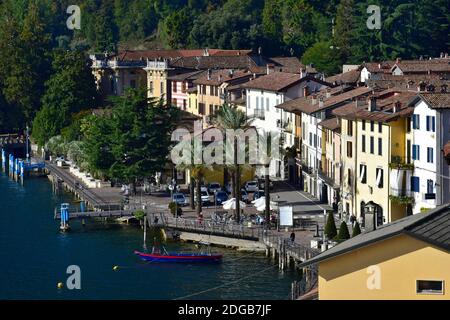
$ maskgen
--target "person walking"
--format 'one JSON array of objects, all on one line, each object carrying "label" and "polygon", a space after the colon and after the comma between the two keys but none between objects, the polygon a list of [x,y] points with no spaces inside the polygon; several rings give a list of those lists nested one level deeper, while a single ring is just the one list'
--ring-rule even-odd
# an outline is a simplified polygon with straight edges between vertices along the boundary
[{"label": "person walking", "polygon": [[295,242],[295,236],[296,236],[294,232],[292,232],[290,236],[291,245],[293,245]]}]

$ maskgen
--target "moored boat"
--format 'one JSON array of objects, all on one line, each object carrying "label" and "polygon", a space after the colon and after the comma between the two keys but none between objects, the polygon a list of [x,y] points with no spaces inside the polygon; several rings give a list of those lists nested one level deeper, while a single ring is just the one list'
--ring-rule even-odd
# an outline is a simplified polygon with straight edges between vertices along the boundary
[{"label": "moored boat", "polygon": [[189,263],[196,262],[194,263],[201,262],[221,262],[223,255],[221,254],[194,254],[178,253],[180,254],[174,253],[153,253],[149,254],[140,252],[138,251],[133,252],[143,260],[154,262],[191,262]]}]

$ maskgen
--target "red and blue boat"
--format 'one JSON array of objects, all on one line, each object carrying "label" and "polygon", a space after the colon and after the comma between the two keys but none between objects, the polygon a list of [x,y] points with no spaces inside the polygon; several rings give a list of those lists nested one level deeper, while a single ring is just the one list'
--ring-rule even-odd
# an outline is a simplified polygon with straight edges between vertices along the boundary
[{"label": "red and blue boat", "polygon": [[154,246],[151,253],[145,253],[137,251],[133,252],[143,260],[151,262],[164,262],[187,263],[194,263],[217,262],[222,262],[223,254],[215,254],[210,251],[209,243],[205,243],[201,242],[196,246],[200,248],[206,246],[207,249],[201,249],[199,253],[169,253],[162,245],[162,249]]},{"label": "red and blue boat", "polygon": [[185,263],[189,263],[212,262],[221,262],[223,255],[221,254],[199,254],[177,253],[151,253],[151,254],[139,252],[138,251],[133,252],[138,256],[144,261],[157,262],[166,262]]}]

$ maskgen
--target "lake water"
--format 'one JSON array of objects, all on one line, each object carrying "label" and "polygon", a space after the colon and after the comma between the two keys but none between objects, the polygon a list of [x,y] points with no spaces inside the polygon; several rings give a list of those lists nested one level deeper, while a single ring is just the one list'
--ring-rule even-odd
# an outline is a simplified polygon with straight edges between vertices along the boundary
[{"label": "lake water", "polygon": [[[149,264],[139,260],[132,251],[143,249],[143,237],[142,230],[135,226],[109,224],[88,221],[84,228],[79,222],[72,223],[72,231],[64,234],[59,232],[59,223],[53,219],[54,208],[63,202],[74,202],[70,194],[53,195],[51,184],[44,178],[28,178],[24,186],[12,181],[2,173],[0,179],[0,299],[136,299],[163,300],[184,297],[188,299],[269,299],[284,300],[289,298],[291,282],[299,278],[293,272],[281,272],[264,255],[244,253],[239,253],[233,250],[213,248],[213,251],[224,253],[224,261],[220,264],[199,265],[191,264]],[[81,290],[56,289],[58,281],[65,283],[69,276],[66,271],[69,265],[78,265],[81,270]],[[169,251],[191,251],[196,248],[190,244],[168,243]],[[121,266],[118,271],[112,271],[115,265]],[[204,294],[192,295],[204,291]]]}]

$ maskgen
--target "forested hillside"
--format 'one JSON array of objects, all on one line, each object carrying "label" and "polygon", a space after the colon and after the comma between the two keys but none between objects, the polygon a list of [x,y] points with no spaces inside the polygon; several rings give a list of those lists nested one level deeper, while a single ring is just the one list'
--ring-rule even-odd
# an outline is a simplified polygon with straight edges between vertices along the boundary
[{"label": "forested hillside", "polygon": [[[89,52],[111,52],[123,48],[135,49],[154,48],[188,48],[211,47],[228,49],[247,48],[256,49],[261,48],[265,55],[294,55],[302,58],[304,63],[314,63],[317,69],[328,74],[339,72],[341,64],[395,58],[415,58],[421,56],[436,56],[449,50],[450,11],[449,0],[415,0],[411,1],[389,0],[333,0],[329,1],[315,0],[78,0],[74,2],[81,7],[81,29],[73,31],[66,27],[67,14],[65,9],[75,1],[63,0],[0,0],[0,124],[7,123],[15,127],[26,121],[31,121],[39,108],[45,91],[45,84],[55,70],[52,66],[55,48],[72,49]],[[381,6],[382,26],[380,30],[369,30],[366,25],[368,17],[367,8],[370,3]],[[5,112],[6,105],[15,106]]]}]

